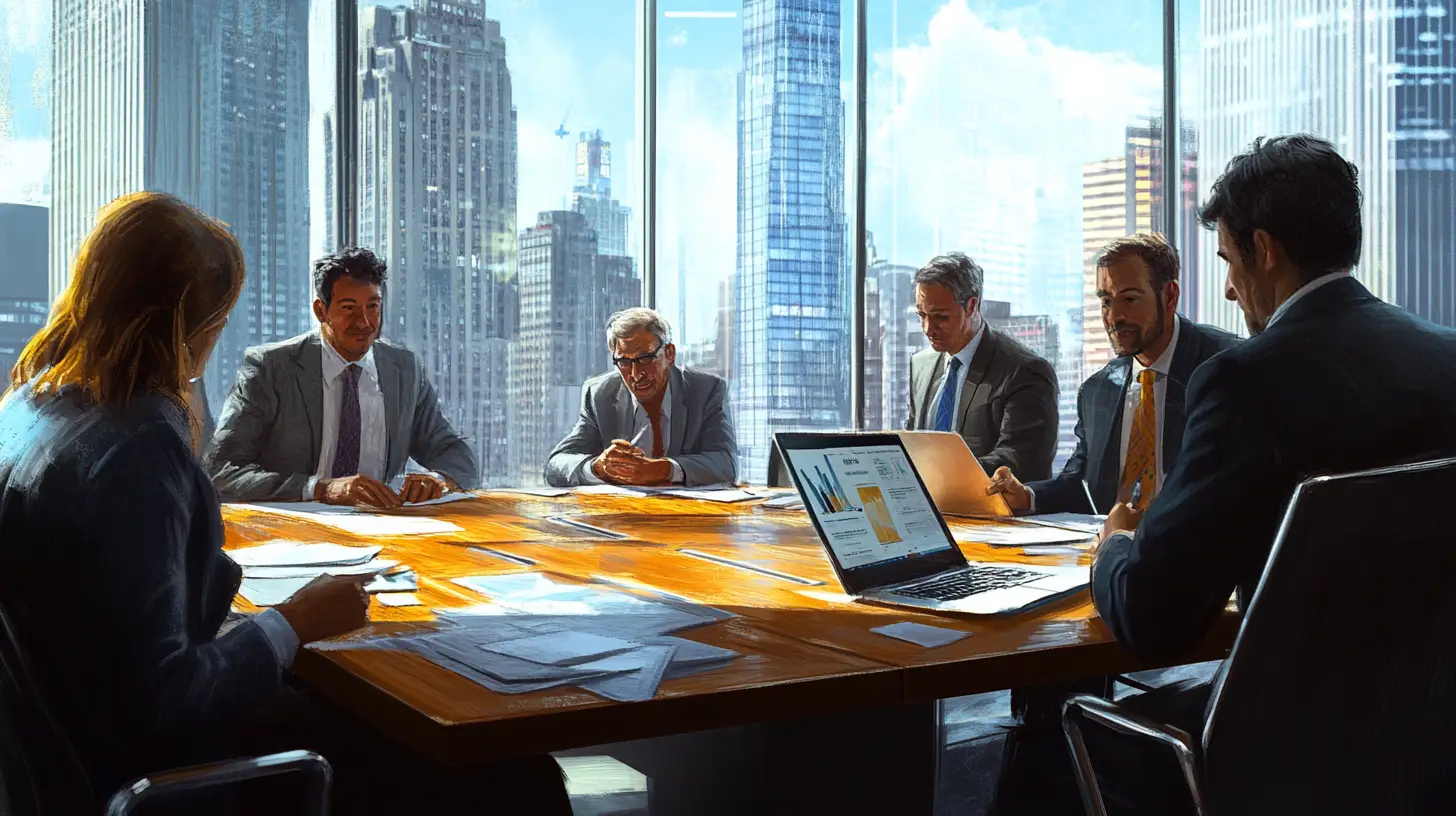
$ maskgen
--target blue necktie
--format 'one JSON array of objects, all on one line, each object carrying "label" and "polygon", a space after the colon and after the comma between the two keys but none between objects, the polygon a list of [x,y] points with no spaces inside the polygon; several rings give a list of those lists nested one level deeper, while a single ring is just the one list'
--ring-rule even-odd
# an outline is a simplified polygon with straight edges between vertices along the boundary
[{"label": "blue necktie", "polygon": [[959,373],[961,366],[961,362],[957,357],[952,357],[947,375],[944,380],[942,389],[937,406],[934,425],[933,429],[937,431],[951,431],[955,407],[955,401],[956,387],[959,381]]},{"label": "blue necktie", "polygon": [[344,372],[336,450],[331,471],[332,478],[343,478],[358,474],[361,441],[361,412],[359,400],[359,381],[361,370],[358,365],[349,365]]}]

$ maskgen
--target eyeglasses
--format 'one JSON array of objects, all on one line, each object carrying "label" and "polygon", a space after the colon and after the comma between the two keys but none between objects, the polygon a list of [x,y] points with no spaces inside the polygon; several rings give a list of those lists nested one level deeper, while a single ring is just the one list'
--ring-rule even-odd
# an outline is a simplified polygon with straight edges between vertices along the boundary
[{"label": "eyeglasses", "polygon": [[647,366],[656,361],[663,355],[664,345],[660,345],[657,349],[650,353],[631,358],[623,357],[614,357],[613,362],[616,367],[623,371],[628,371],[635,365]]}]

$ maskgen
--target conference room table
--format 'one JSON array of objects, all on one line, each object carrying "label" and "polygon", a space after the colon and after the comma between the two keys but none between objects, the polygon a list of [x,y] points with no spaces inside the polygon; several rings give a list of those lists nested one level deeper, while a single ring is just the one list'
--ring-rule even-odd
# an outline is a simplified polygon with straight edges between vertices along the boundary
[{"label": "conference room table", "polygon": [[[579,491],[553,496],[511,491],[479,491],[468,500],[390,511],[448,521],[457,530],[423,535],[361,535],[309,518],[247,505],[224,505],[228,550],[275,540],[381,545],[380,556],[407,564],[417,575],[419,606],[390,607],[374,601],[365,636],[433,628],[436,609],[468,607],[487,601],[454,579],[522,572],[543,572],[554,580],[638,591],[647,587],[728,612],[733,616],[677,635],[735,651],[740,656],[720,668],[662,683],[654,700],[621,704],[569,685],[528,694],[499,694],[408,651],[367,648],[302,649],[292,669],[299,679],[392,738],[444,763],[466,763],[782,720],[839,715],[1016,687],[1056,683],[1162,667],[1121,650],[1096,614],[1087,592],[1016,614],[990,617],[933,614],[856,602],[843,594],[805,510],[768,508],[763,501],[784,491],[753,489],[762,499],[731,503],[668,496]],[[1022,548],[992,546],[977,540],[993,526],[1021,522],[946,517],[968,560],[1059,565],[1090,563],[1089,552],[1029,556]],[[968,632],[969,637],[932,649],[871,631],[902,620]],[[1232,643],[1238,622],[1230,612],[1198,649],[1175,662],[1188,663],[1224,657]],[[240,596],[235,606],[244,612],[254,608]]]}]

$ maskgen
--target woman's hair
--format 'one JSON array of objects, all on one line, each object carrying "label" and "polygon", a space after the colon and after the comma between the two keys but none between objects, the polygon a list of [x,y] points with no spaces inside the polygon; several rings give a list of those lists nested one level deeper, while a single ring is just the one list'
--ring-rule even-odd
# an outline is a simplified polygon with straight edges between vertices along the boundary
[{"label": "woman's hair", "polygon": [[97,224],[78,251],[68,287],[54,302],[48,322],[25,347],[11,373],[12,387],[33,381],[41,394],[73,383],[85,389],[96,403],[118,406],[149,390],[177,401],[195,424],[189,404],[195,352],[224,325],[245,281],[242,250],[223,224],[168,194],[145,192],[120,197],[101,211]]}]

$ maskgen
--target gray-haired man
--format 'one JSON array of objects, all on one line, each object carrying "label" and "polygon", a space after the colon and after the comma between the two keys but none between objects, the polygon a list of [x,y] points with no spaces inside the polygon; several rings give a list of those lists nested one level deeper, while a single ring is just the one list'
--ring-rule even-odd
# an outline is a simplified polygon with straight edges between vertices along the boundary
[{"label": "gray-haired man", "polygon": [[611,483],[629,485],[679,484],[689,486],[736,483],[737,479],[736,436],[727,405],[727,385],[719,376],[676,366],[670,326],[653,309],[632,308],[614,314],[607,324],[607,344],[616,369],[585,382],[581,412],[574,428],[553,450],[545,466],[545,479],[553,486]]},{"label": "gray-haired man", "polygon": [[1004,466],[1023,480],[1050,478],[1058,434],[1057,382],[1051,365],[1025,346],[987,325],[981,312],[983,272],[975,262],[960,252],[932,258],[914,277],[917,313],[931,347],[912,356],[910,406],[906,429],[951,431],[961,435],[989,475]]}]

